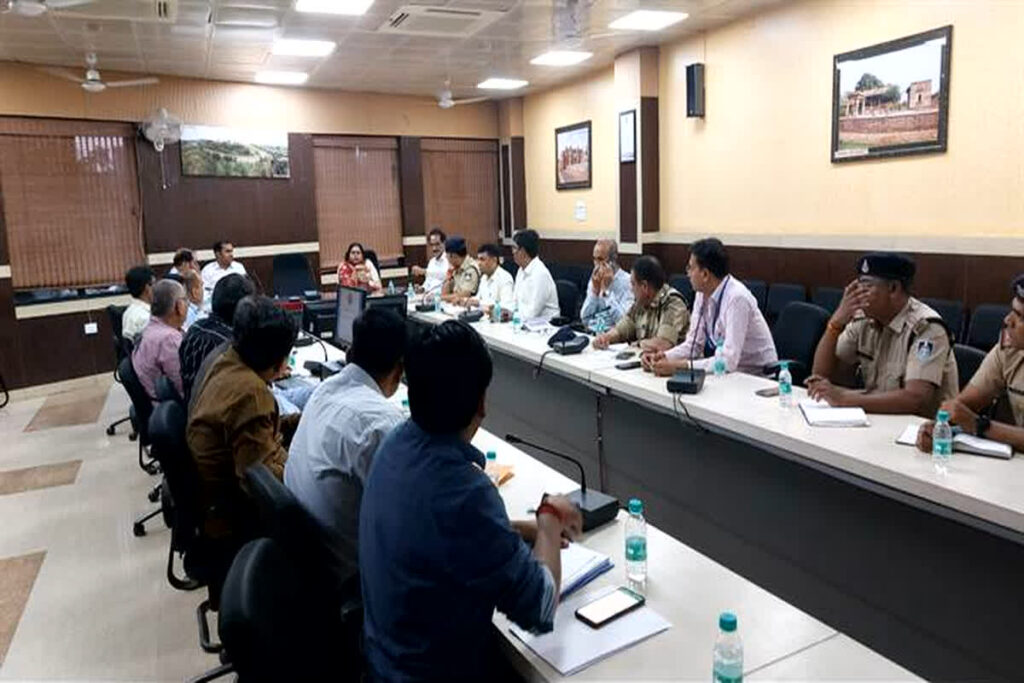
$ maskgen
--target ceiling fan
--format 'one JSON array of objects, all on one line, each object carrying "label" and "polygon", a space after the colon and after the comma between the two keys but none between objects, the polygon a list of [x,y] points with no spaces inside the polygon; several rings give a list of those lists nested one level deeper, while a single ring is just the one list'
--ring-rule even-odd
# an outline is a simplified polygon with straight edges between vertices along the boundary
[{"label": "ceiling fan", "polygon": [[90,4],[94,0],[0,0],[0,12],[9,12],[28,17],[40,16],[49,10],[60,10]]},{"label": "ceiling fan", "polygon": [[86,55],[86,70],[84,79],[65,69],[43,67],[40,70],[60,78],[79,83],[84,91],[90,93],[99,93],[109,88],[142,86],[155,84],[160,81],[154,77],[108,82],[102,80],[97,67],[97,57],[93,52]]},{"label": "ceiling fan", "polygon": [[450,87],[450,79],[445,79],[444,88],[438,94],[438,99],[437,103],[440,108],[445,109],[449,109],[458,105],[471,104],[486,101],[490,99],[489,97],[483,97],[460,99],[453,99]]}]

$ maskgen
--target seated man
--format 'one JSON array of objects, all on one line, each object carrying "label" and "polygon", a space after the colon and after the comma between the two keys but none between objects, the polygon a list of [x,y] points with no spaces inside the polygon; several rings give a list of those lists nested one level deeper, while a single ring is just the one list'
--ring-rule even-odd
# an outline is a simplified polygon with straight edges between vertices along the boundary
[{"label": "seated man", "polygon": [[604,332],[616,324],[633,306],[634,298],[630,275],[619,267],[617,260],[617,242],[613,239],[599,239],[593,249],[594,269],[580,313],[581,320],[587,329]]},{"label": "seated man", "polygon": [[691,368],[711,371],[717,340],[723,342],[723,354],[728,372],[740,371],[760,375],[766,365],[776,363],[778,359],[772,335],[754,297],[744,284],[729,274],[728,255],[721,241],[715,238],[707,238],[693,242],[687,268],[687,274],[696,293],[693,310],[698,311],[698,321],[691,325],[683,343],[669,350],[645,355],[643,359],[645,368],[660,376],[668,376],[678,370]]},{"label": "seated man", "polygon": [[[955,399],[943,403],[939,409],[949,412],[951,423],[960,427],[969,434],[1008,444],[1016,451],[1024,451],[1024,275],[1019,275],[1012,284],[1011,310],[1004,320],[1004,328],[1000,341],[987,355],[975,375]],[[1006,395],[1013,416],[1013,425],[995,421],[980,413]],[[927,421],[919,430],[917,445],[924,452],[931,452],[934,421]]]},{"label": "seated man", "polygon": [[520,230],[514,234],[513,258],[519,267],[515,279],[514,292],[515,306],[524,321],[535,319],[549,320],[560,315],[560,310],[556,286],[550,272],[539,256],[539,234],[532,229]]},{"label": "seated man", "polygon": [[230,274],[235,273],[241,275],[247,275],[246,270],[242,263],[234,259],[234,244],[229,241],[217,241],[213,246],[215,260],[206,264],[201,271],[201,277],[203,285],[203,294],[204,308],[208,312],[211,306],[212,292],[215,286],[220,279]]},{"label": "seated man", "polygon": [[657,259],[652,256],[641,256],[635,262],[630,277],[633,302],[627,313],[615,325],[610,331],[597,335],[592,343],[595,348],[602,349],[619,342],[638,343],[643,351],[662,351],[672,347],[685,337],[689,326],[690,314],[683,296],[665,282],[665,273]]},{"label": "seated man", "polygon": [[397,402],[388,400],[400,386],[406,342],[405,321],[392,310],[368,309],[353,322],[353,342],[347,354],[347,364],[341,372],[321,383],[307,402],[291,445],[285,472],[285,483],[326,532],[336,561],[336,573],[343,582],[358,571],[359,506],[374,454],[381,442],[405,418]]},{"label": "seated man", "polygon": [[150,320],[140,335],[132,356],[132,364],[138,378],[149,397],[155,401],[157,396],[156,385],[161,375],[168,378],[181,397],[183,389],[180,372],[179,349],[182,338],[182,327],[188,311],[188,301],[182,284],[165,278],[154,285]]},{"label": "seated man", "polygon": [[501,252],[498,245],[490,243],[481,246],[478,251],[477,262],[481,272],[480,284],[475,297],[471,297],[460,303],[469,306],[478,306],[489,314],[495,303],[499,303],[502,309],[511,311],[514,306],[514,283],[512,277],[506,269],[501,266]]},{"label": "seated man", "polygon": [[187,403],[191,398],[193,383],[204,360],[216,347],[233,341],[232,325],[235,311],[239,301],[246,297],[255,293],[255,287],[249,277],[236,274],[231,274],[218,281],[213,290],[211,315],[198,321],[188,329],[184,336],[179,349],[180,369],[183,388],[183,396]]},{"label": "seated man", "polygon": [[203,308],[203,286],[199,272],[186,268],[177,273],[168,273],[166,278],[181,283],[185,289],[188,300],[188,312],[182,327],[184,333],[197,321],[207,316]]},{"label": "seated man", "polygon": [[[874,413],[912,414],[933,418],[941,402],[955,397],[958,389],[958,373],[950,336],[944,322],[936,312],[909,294],[916,268],[914,262],[905,256],[891,253],[871,253],[860,258],[857,264],[858,278],[849,284],[816,349],[812,376],[807,379],[808,395],[834,406],[857,406]],[[858,371],[864,390],[845,389],[832,383],[853,375]]]},{"label": "seated man", "polygon": [[189,448],[195,461],[200,485],[201,529],[205,537],[215,540],[233,539],[240,543],[251,536],[256,513],[242,486],[245,469],[256,463],[264,463],[276,477],[282,478],[287,454],[284,438],[294,431],[295,423],[285,425],[279,417],[275,401],[267,384],[285,372],[290,351],[296,338],[296,329],[290,316],[265,296],[249,296],[239,302],[235,315],[232,346],[214,359],[195,387],[186,434]]},{"label": "seated man", "polygon": [[419,266],[412,266],[411,272],[414,277],[424,277],[423,286],[417,288],[418,292],[429,294],[439,293],[449,270],[449,265],[444,246],[447,238],[444,232],[438,227],[434,227],[429,232],[427,236],[428,263],[426,268]]},{"label": "seated man", "polygon": [[563,496],[546,496],[538,505],[536,523],[510,523],[501,496],[484,471],[485,456],[470,444],[485,415],[485,394],[492,375],[492,361],[482,339],[470,326],[450,320],[425,332],[409,349],[405,360],[412,417],[388,435],[377,452],[363,496],[359,530],[359,557],[364,605],[365,652],[373,681],[441,680],[450,681],[493,681],[488,671],[492,614],[496,608],[520,626],[537,631],[551,630],[560,586],[562,537],[577,534],[582,524],[579,510]]},{"label": "seated man", "polygon": [[480,280],[480,270],[475,261],[467,255],[467,249],[465,239],[459,236],[452,236],[445,241],[445,252],[451,268],[442,286],[441,294],[444,301],[449,302],[457,302],[473,296],[477,293]]},{"label": "seated man", "polygon": [[153,288],[155,281],[153,272],[148,266],[137,266],[128,270],[125,276],[125,282],[131,296],[131,302],[122,315],[122,337],[134,344],[138,336],[149,322]]}]

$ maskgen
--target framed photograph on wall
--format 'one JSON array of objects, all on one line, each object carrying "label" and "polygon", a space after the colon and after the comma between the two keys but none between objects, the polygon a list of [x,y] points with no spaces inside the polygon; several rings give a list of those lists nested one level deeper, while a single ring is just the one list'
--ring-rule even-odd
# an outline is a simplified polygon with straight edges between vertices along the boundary
[{"label": "framed photograph on wall", "polygon": [[591,122],[587,121],[555,129],[556,173],[556,190],[588,188],[592,187],[591,146]]},{"label": "framed photograph on wall", "polygon": [[620,113],[619,124],[619,141],[620,163],[636,162],[636,110],[630,110]]},{"label": "framed photograph on wall", "polygon": [[290,177],[289,147],[287,131],[258,131],[209,126],[197,126],[187,125],[182,128],[181,143],[180,147],[182,176],[193,176],[286,179]]},{"label": "framed photograph on wall", "polygon": [[947,151],[947,135],[952,25],[834,56],[833,69],[832,135],[831,160],[835,162]]}]

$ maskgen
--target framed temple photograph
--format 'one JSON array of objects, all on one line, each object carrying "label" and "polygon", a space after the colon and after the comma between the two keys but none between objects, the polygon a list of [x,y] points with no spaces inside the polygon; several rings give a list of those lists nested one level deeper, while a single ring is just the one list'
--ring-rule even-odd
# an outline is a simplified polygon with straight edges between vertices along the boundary
[{"label": "framed temple photograph", "polygon": [[636,162],[636,109],[619,113],[619,147],[620,163]]},{"label": "framed temple photograph", "polygon": [[952,25],[834,56],[831,161],[836,162],[947,151],[947,139]]},{"label": "framed temple photograph", "polygon": [[556,190],[590,188],[592,184],[591,165],[591,122],[587,121],[556,129],[555,133],[556,173]]}]

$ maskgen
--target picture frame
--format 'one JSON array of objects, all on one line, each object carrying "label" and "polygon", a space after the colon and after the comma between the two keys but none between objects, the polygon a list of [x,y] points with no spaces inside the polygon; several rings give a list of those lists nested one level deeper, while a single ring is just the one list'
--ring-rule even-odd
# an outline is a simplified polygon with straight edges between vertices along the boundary
[{"label": "picture frame", "polygon": [[831,162],[835,163],[858,160],[943,152],[947,150],[952,24],[939,28],[833,56],[833,75]]},{"label": "picture frame", "polygon": [[619,116],[619,159],[620,163],[636,162],[636,109],[621,112]]},{"label": "picture frame", "polygon": [[591,121],[582,122],[555,129],[555,168],[556,190],[582,189],[592,187],[592,156]]},{"label": "picture frame", "polygon": [[290,179],[290,163],[288,133],[284,131],[261,131],[197,125],[185,125],[182,129],[180,148],[182,176],[261,179]]}]

